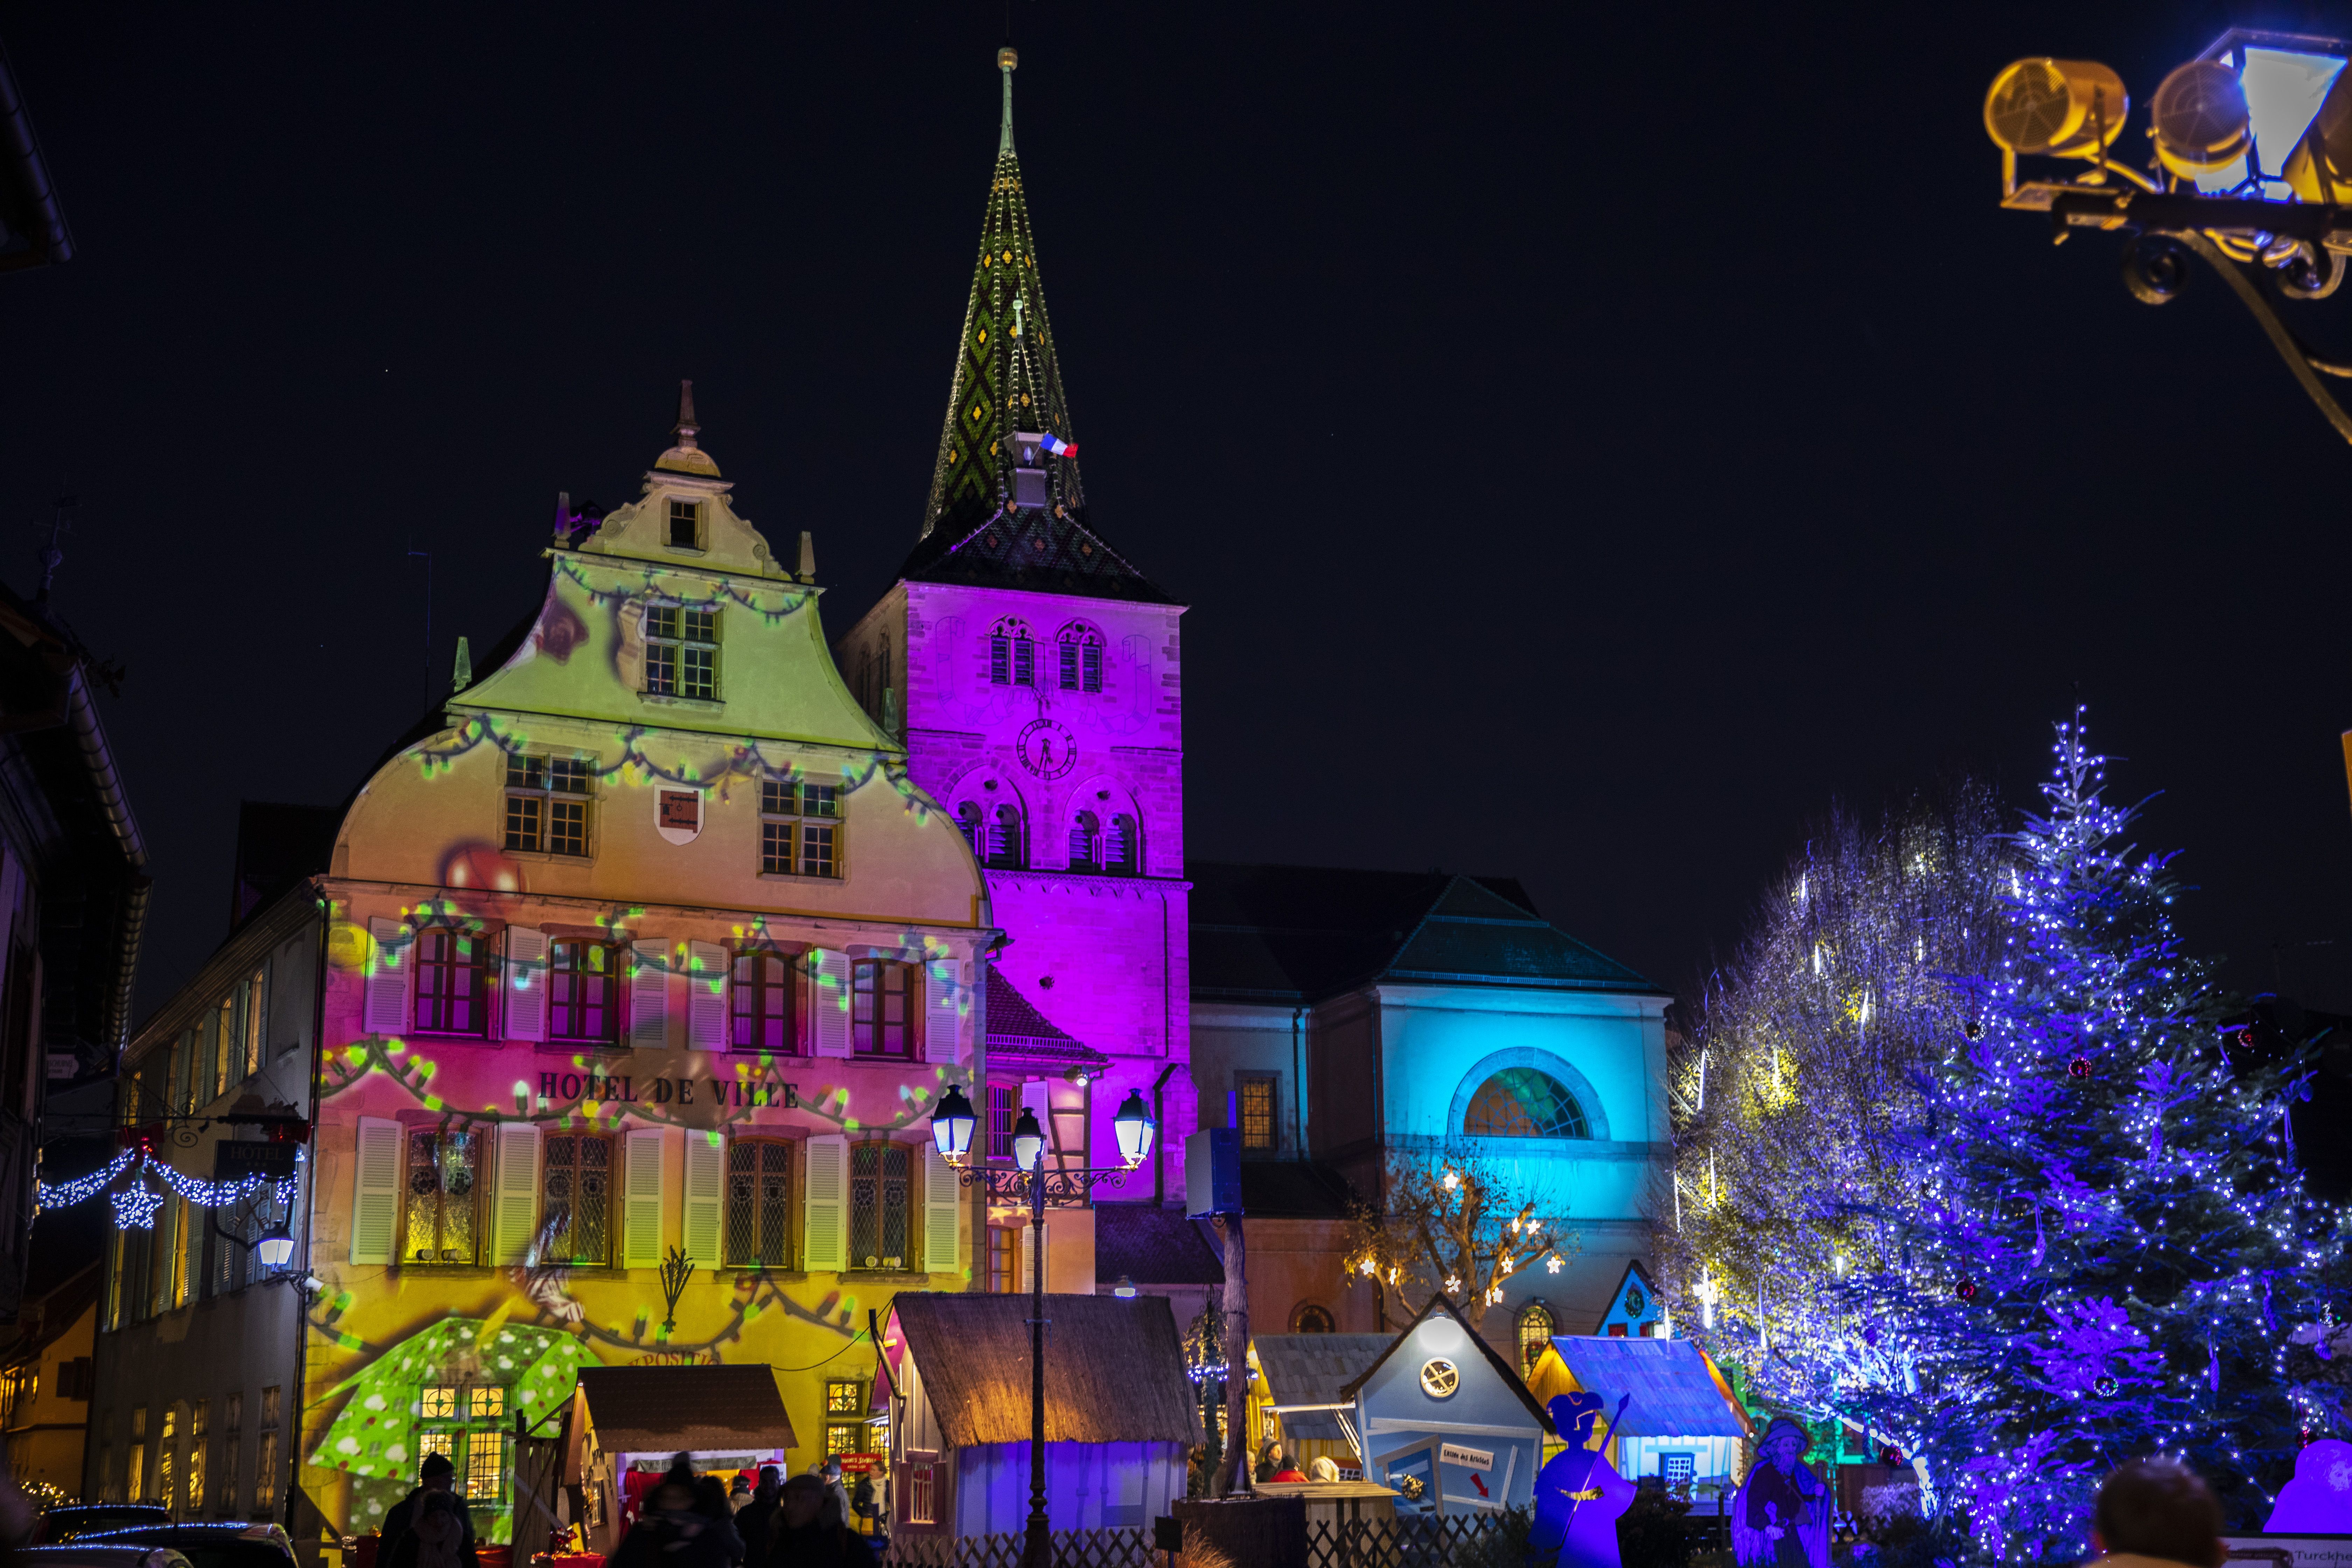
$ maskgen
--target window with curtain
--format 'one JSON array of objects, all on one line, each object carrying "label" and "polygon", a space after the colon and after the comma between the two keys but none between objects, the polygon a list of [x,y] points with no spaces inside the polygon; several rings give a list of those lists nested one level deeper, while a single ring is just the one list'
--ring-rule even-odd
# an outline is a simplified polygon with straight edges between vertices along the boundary
[{"label": "window with curtain", "polygon": [[549,1260],[592,1266],[609,1263],[613,1249],[613,1142],[606,1137],[581,1134],[554,1135],[545,1139],[542,1169],[542,1214],[550,1223],[560,1215],[563,1221],[549,1247]]}]

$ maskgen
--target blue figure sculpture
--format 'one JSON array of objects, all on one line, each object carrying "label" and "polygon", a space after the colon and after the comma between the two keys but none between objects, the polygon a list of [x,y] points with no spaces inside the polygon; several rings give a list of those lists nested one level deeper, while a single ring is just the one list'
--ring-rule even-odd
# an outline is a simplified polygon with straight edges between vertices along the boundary
[{"label": "blue figure sculpture", "polygon": [[[1601,1450],[1587,1446],[1601,1408],[1601,1398],[1589,1392],[1554,1396],[1548,1407],[1557,1431],[1570,1446],[1543,1465],[1535,1483],[1535,1518],[1528,1539],[1527,1562],[1531,1565],[1557,1563],[1558,1568],[1620,1568],[1617,1521],[1633,1500],[1636,1489],[1618,1473]],[[1617,1414],[1622,1416],[1626,1402],[1621,1400]]]},{"label": "blue figure sculpture", "polygon": [[1735,1558],[1740,1568],[1830,1568],[1829,1500],[1824,1484],[1801,1460],[1811,1441],[1802,1427],[1786,1417],[1774,1417],[1759,1446],[1759,1458],[1742,1484],[1733,1503],[1731,1524]]}]

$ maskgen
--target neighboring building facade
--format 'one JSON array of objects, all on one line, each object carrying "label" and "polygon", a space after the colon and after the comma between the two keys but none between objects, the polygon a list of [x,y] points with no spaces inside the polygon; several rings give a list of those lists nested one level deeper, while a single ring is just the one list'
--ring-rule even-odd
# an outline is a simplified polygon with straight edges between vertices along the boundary
[{"label": "neighboring building facade", "polygon": [[0,1436],[5,1436],[8,1474],[40,1503],[79,1497],[93,1381],[93,1351],[102,1265],[93,1260],[25,1305],[14,1339],[0,1346]]},{"label": "neighboring building facade", "polygon": [[[208,1175],[205,1131],[290,1107],[308,1133],[289,1271],[256,1279],[232,1215],[171,1204],[116,1248],[111,1329],[101,1337],[96,1491],[217,1505],[218,1449],[194,1488],[195,1429],[215,1444],[234,1390],[246,1486],[217,1512],[284,1512],[300,1542],[374,1527],[431,1451],[452,1456],[484,1540],[508,1539],[517,1419],[552,1436],[583,1365],[773,1363],[805,1455],[859,1449],[875,1357],[856,1341],[899,1288],[965,1289],[981,1208],[932,1149],[928,1118],[942,1080],[978,1072],[992,927],[985,885],[953,822],[907,775],[903,748],[853,702],[824,644],[805,535],[793,568],[737,511],[684,399],[675,444],[646,476],[642,499],[599,520],[562,510],[542,605],[377,768],[343,811],[323,863],[251,918],[204,973],[142,1031],[127,1104],[163,1100],[195,1141],[149,1140],[182,1173]],[[240,871],[240,909],[271,879]]]},{"label": "neighboring building facade", "polygon": [[[1004,50],[1001,140],[922,534],[892,588],[838,643],[839,661],[869,715],[904,735],[911,779],[948,808],[984,869],[995,921],[1012,938],[996,964],[987,1083],[972,1091],[994,1158],[1004,1159],[1024,1092],[1051,1097],[1045,1124],[1067,1164],[1116,1163],[1109,1118],[1131,1089],[1158,1102],[1161,1137],[1154,1167],[1096,1195],[1099,1202],[1149,1202],[1181,1192],[1182,1138],[1192,1129],[1181,773],[1181,607],[1105,541],[1090,520],[1043,297],[1011,120],[1012,51]],[[1082,1199],[1058,1206],[1047,1227],[1050,1288],[1086,1292],[1094,1287],[1092,1213]],[[1024,1216],[1008,1202],[991,1215],[997,1280],[1014,1280]],[[997,1014],[1041,1019],[1021,1035]]]}]

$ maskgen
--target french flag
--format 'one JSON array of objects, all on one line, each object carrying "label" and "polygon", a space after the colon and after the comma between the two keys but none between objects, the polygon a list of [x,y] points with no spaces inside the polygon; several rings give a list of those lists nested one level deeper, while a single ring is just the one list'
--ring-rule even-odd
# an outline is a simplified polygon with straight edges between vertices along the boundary
[{"label": "french flag", "polygon": [[1042,437],[1041,447],[1047,455],[1055,457],[1075,457],[1077,447],[1076,443],[1064,440],[1052,433],[1046,433]]}]

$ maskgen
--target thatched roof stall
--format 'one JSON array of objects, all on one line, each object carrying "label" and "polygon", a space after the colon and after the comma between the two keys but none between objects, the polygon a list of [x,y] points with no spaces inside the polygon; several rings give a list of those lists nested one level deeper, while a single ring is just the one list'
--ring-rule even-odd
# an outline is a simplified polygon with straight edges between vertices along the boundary
[{"label": "thatched roof stall", "polygon": [[[1019,1531],[1026,1519],[1031,1411],[1030,1297],[1014,1294],[902,1292],[894,1299],[882,1340],[892,1418],[893,1511],[897,1526],[914,1531],[975,1535]],[[1165,1298],[1049,1295],[1046,1300],[1045,1405],[1049,1508],[1055,1529],[1142,1526],[1184,1493],[1186,1450],[1202,1436],[1172,1313]]]}]

